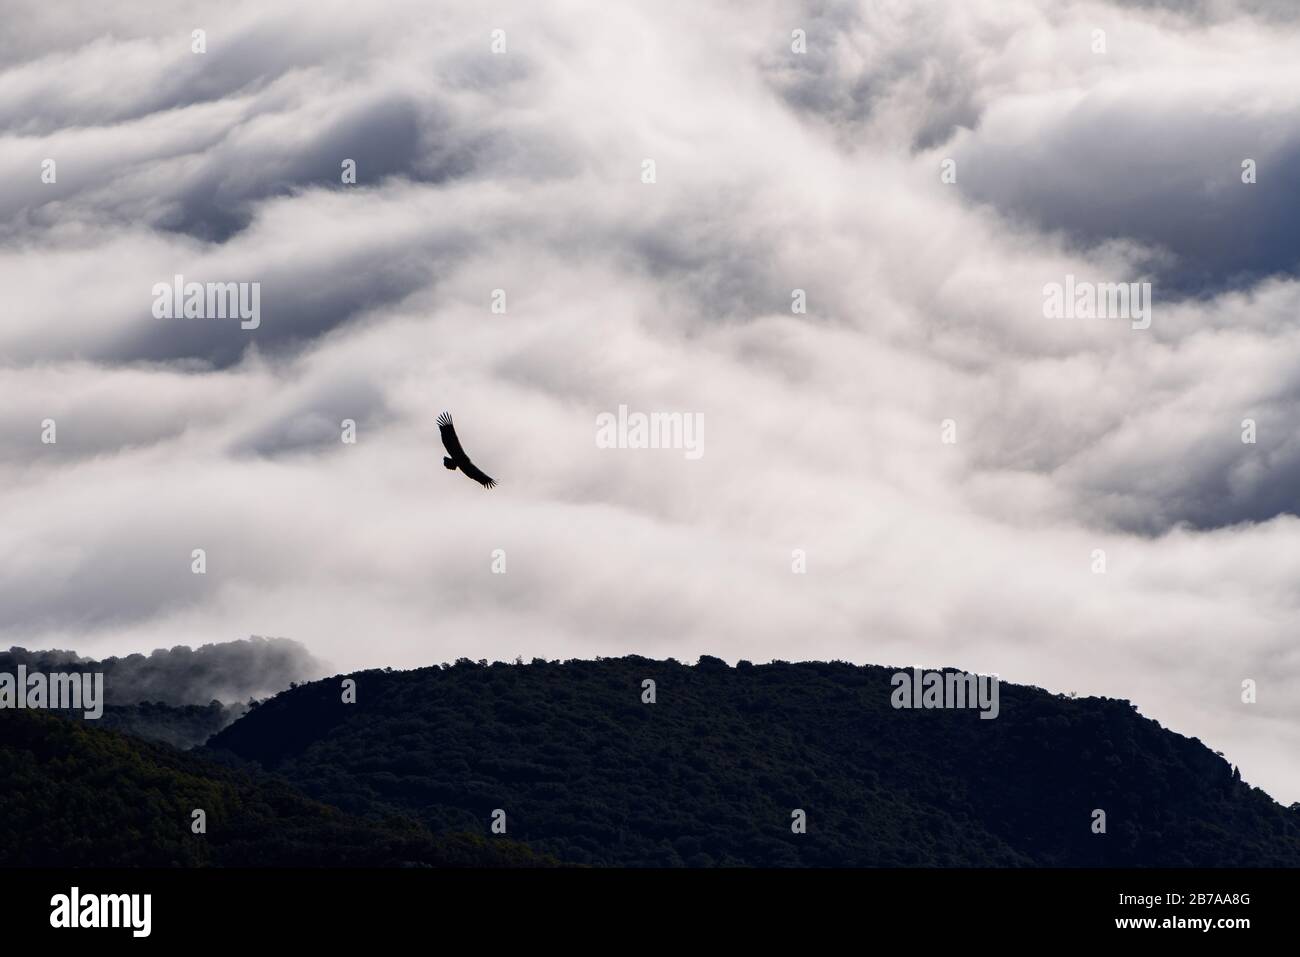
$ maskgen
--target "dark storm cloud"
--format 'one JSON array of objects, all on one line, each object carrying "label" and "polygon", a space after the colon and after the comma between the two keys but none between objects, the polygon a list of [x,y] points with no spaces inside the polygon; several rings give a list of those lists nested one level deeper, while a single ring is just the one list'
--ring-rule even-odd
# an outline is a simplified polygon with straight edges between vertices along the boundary
[{"label": "dark storm cloud", "polygon": [[[238,362],[250,346],[274,352],[296,349],[367,311],[394,303],[432,280],[437,252],[429,250],[429,261],[409,252],[395,257],[362,249],[331,273],[317,267],[273,267],[260,271],[184,270],[185,281],[260,283],[260,326],[243,330],[239,320],[180,319],[154,319],[148,314],[153,298],[141,296],[140,319],[131,333],[109,350],[107,357],[121,361],[149,360],[154,361],[200,357],[216,368],[226,368]],[[444,249],[448,256],[459,255],[463,250]],[[169,282],[171,275],[161,275],[156,281]]]},{"label": "dark storm cloud", "polygon": [[[485,131],[470,130],[435,101],[418,102],[406,95],[381,92],[366,99],[347,97],[324,116],[284,110],[271,101],[244,112],[237,127],[221,137],[204,128],[201,118],[187,140],[179,140],[154,159],[116,159],[111,151],[94,154],[74,141],[70,147],[21,145],[26,155],[0,192],[0,208],[11,217],[24,217],[26,228],[51,226],[80,211],[97,219],[131,224],[143,220],[160,229],[181,232],[207,242],[225,242],[249,225],[259,200],[288,196],[308,188],[343,188],[343,160],[355,162],[357,187],[374,187],[393,175],[417,182],[438,184],[469,176],[480,167],[496,167],[521,145]],[[60,181],[45,185],[16,171],[20,164],[30,169],[51,153],[62,166]],[[265,126],[279,119],[282,132],[270,136]]]},{"label": "dark storm cloud", "polygon": [[[1111,240],[1130,239],[1167,255],[1153,257],[1151,274],[1164,301],[1183,295],[1207,296],[1250,285],[1273,274],[1292,274],[1300,263],[1300,122],[1292,111],[1234,115],[1216,107],[1100,97],[1057,110],[1046,107],[1014,123],[993,121],[955,149],[961,191],[976,201],[989,202],[1008,215],[1030,219],[1039,229],[1061,231],[1083,247]],[[1243,184],[1243,160],[1256,162],[1258,183]]]},{"label": "dark storm cloud", "polygon": [[[1224,402],[1219,417],[1194,417],[1166,408],[1137,413],[1133,420],[1085,453],[1070,458],[1052,473],[1060,480],[1073,486],[1112,522],[1145,534],[1160,534],[1181,523],[1203,530],[1249,522],[1265,522],[1278,516],[1300,514],[1300,437],[1291,425],[1300,415],[1300,369],[1291,369],[1283,393],[1246,405]],[[1246,418],[1254,424],[1255,442],[1243,443]]]},{"label": "dark storm cloud", "polygon": [[460,141],[466,134],[433,107],[422,107],[407,97],[390,96],[354,106],[332,121],[324,130],[301,141],[281,140],[274,143],[274,151],[255,159],[248,156],[246,144],[226,144],[209,154],[204,171],[182,187],[156,223],[161,228],[183,232],[200,239],[222,243],[247,226],[259,199],[287,196],[300,189],[312,187],[346,188],[342,185],[343,160],[355,162],[358,184],[371,187],[396,174],[418,182],[439,183],[472,174],[479,157],[489,151],[480,144]]}]

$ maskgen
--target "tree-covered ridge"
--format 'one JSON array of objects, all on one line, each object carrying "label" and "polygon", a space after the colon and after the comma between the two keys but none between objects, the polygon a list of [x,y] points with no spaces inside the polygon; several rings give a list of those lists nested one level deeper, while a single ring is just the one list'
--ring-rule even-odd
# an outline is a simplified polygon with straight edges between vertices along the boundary
[{"label": "tree-covered ridge", "polygon": [[[136,737],[164,743],[180,749],[189,749],[203,744],[214,734],[231,723],[245,710],[246,706],[241,704],[227,705],[215,700],[206,705],[170,705],[154,702],[141,702],[130,704],[106,706],[102,717],[96,723],[101,728],[121,731]],[[78,718],[82,717],[75,712],[64,716]]]},{"label": "tree-covered ridge", "polygon": [[[632,658],[487,666],[466,661],[439,669],[356,672],[357,702],[342,703],[342,675],[293,688],[264,703],[213,738],[210,744],[279,773],[314,797],[358,814],[412,813],[433,830],[486,831],[494,808],[506,810],[510,837],[569,862],[614,865],[1021,865],[1300,866],[1300,815],[1240,781],[1229,765],[1199,742],[1166,730],[1120,699],[1067,699],[1035,688],[1002,684],[999,718],[982,721],[975,710],[895,710],[890,702],[892,668],[815,663],[728,666],[707,657],[697,666]],[[791,833],[792,810],[807,812],[807,834]],[[656,681],[656,704],[642,703],[643,680]],[[1093,810],[1105,810],[1107,833],[1093,834]]]},{"label": "tree-covered ridge", "polygon": [[[76,720],[38,711],[0,711],[0,866],[514,866],[540,863],[528,848],[476,833],[434,837],[421,825],[400,816],[364,821],[307,798],[282,781],[215,764],[195,756]],[[207,834],[191,834],[191,812],[197,808],[206,811]]]}]

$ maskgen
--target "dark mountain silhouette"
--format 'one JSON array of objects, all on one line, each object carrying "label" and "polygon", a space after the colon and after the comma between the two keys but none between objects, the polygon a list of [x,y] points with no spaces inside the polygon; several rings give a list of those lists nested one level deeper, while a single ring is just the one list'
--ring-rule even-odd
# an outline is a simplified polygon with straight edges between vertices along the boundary
[{"label": "dark mountain silhouette", "polygon": [[[359,671],[356,704],[342,703],[341,676],[292,688],[254,709],[212,739],[209,750],[274,771],[319,800],[369,818],[409,812],[432,830],[486,833],[493,809],[506,810],[509,836],[566,862],[606,865],[921,865],[1300,866],[1300,812],[1243,783],[1230,765],[1199,742],[1164,729],[1121,699],[1071,699],[1031,687],[1002,684],[999,717],[983,721],[974,710],[894,710],[890,697],[893,668],[830,663],[727,664],[705,656],[698,665],[632,658],[510,665],[469,662],[404,672]],[[807,812],[807,834],[791,833],[793,810]],[[641,701],[645,679],[656,681],[656,704]],[[1094,809],[1106,814],[1106,834],[1092,833]]]},{"label": "dark mountain silhouette", "polygon": [[[545,862],[525,847],[501,838],[490,839],[478,833],[435,836],[407,817],[362,820],[307,798],[287,784],[262,774],[224,767],[165,746],[41,711],[0,710],[0,866],[513,866],[533,866]],[[191,834],[192,811],[197,808],[207,812],[207,834]]]}]

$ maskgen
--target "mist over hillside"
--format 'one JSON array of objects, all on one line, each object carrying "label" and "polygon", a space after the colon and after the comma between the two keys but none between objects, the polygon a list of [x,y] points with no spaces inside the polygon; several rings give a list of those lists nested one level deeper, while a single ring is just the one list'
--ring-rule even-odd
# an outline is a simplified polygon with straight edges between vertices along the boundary
[{"label": "mist over hillside", "polygon": [[[183,645],[156,649],[150,653],[94,659],[66,649],[30,650],[17,646],[0,652],[0,672],[15,673],[21,664],[34,673],[103,673],[105,706],[97,724],[182,748],[196,747],[244,713],[250,701],[270,696],[296,682],[319,676],[327,670],[302,644],[288,639],[254,636],[247,639],[204,645],[194,649]],[[65,716],[78,719],[82,712],[70,712]]]},{"label": "mist over hillside", "polygon": [[18,646],[0,652],[0,670],[12,671],[21,663],[31,671],[104,672],[107,703],[116,705],[147,701],[173,705],[205,705],[214,700],[229,703],[273,695],[293,682],[321,676],[326,669],[301,643],[283,638],[253,636],[246,639],[206,644],[194,649],[184,645],[156,649],[150,653],[100,659],[84,657],[69,649],[29,650]]}]

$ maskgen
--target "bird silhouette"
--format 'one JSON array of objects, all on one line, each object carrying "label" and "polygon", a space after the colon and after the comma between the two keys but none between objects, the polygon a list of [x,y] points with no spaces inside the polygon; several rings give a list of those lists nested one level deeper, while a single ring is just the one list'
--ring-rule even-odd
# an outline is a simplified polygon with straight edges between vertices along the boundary
[{"label": "bird silhouette", "polygon": [[486,488],[492,488],[497,485],[494,480],[473,464],[462,447],[456,433],[451,415],[445,411],[437,419],[442,441],[448,453],[443,460],[445,467],[450,470],[458,469],[468,477],[478,482]]}]

